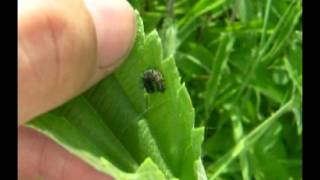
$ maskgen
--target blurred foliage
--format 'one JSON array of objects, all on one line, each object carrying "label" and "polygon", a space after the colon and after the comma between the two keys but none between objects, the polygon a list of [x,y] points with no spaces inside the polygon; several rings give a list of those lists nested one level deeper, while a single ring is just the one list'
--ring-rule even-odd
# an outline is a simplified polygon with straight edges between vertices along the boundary
[{"label": "blurred foliage", "polygon": [[203,145],[202,156],[209,179],[301,179],[302,125],[302,35],[301,23],[302,6],[300,0],[263,0],[259,1],[253,0],[128,0],[139,11],[143,19],[146,33],[157,29],[162,39],[165,57],[174,55],[179,70],[190,94],[196,113],[195,126],[205,126],[206,131],[205,140]]}]

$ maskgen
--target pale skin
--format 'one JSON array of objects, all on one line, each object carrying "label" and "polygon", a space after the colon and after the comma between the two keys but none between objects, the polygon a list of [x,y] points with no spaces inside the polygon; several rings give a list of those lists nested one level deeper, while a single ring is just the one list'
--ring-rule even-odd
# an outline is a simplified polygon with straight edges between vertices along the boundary
[{"label": "pale skin", "polygon": [[50,139],[22,125],[33,118],[51,110],[83,92],[109,74],[120,65],[130,50],[135,38],[135,17],[132,7],[124,0],[18,0],[18,125],[18,178],[22,180],[70,180],[74,179],[81,180],[105,180],[113,178],[98,172],[78,158],[72,155]]}]

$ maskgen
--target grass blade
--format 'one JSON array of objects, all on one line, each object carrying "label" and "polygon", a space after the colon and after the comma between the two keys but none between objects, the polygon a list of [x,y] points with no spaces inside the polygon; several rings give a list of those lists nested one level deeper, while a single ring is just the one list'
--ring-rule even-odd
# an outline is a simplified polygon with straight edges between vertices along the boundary
[{"label": "grass blade", "polygon": [[280,116],[287,112],[292,108],[293,102],[294,99],[292,99],[289,101],[277,111],[268,118],[256,128],[247,135],[234,146],[231,151],[230,151],[222,157],[215,163],[209,168],[210,174],[209,179],[212,180],[216,179],[223,171],[228,165],[231,162],[243,152],[246,151],[267,131]]},{"label": "grass blade", "polygon": [[216,55],[212,64],[212,69],[211,74],[207,83],[207,87],[205,92],[206,96],[207,97],[205,101],[207,117],[214,107],[214,104],[217,93],[219,88],[219,84],[222,77],[222,71],[225,67],[229,58],[234,42],[235,39],[230,35],[232,34],[222,34],[221,37],[219,46]]}]

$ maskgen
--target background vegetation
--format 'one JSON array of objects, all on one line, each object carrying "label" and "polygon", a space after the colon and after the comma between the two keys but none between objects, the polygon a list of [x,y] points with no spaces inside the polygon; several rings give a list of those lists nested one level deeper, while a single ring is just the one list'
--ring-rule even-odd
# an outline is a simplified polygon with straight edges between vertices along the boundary
[{"label": "background vegetation", "polygon": [[207,175],[209,179],[265,179],[269,180],[278,179],[301,179],[302,123],[301,115],[302,111],[302,31],[301,24],[302,6],[300,0],[136,0],[128,0],[139,11],[143,19],[146,34],[156,28],[162,39],[165,57],[174,55],[176,63],[191,96],[196,115],[196,127],[205,126],[206,131],[202,151],[202,157]]}]

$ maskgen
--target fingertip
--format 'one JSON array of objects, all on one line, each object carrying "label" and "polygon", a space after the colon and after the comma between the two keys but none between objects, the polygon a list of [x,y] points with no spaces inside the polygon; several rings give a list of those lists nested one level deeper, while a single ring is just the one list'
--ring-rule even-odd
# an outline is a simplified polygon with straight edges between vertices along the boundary
[{"label": "fingertip", "polygon": [[126,0],[85,0],[85,3],[93,19],[96,31],[98,45],[97,46],[99,67],[102,68],[108,67],[109,69],[114,68],[121,63],[124,58],[130,50],[134,42],[136,30],[136,24],[134,10]]},{"label": "fingertip", "polygon": [[18,117],[19,125],[60,105],[85,91],[118,67],[129,53],[133,45],[135,39],[136,27],[135,14],[132,7],[124,0],[84,0],[71,1],[37,0],[19,1],[19,12],[18,55]]}]

